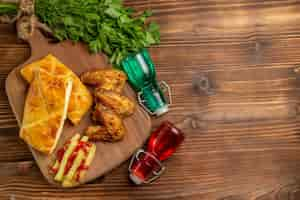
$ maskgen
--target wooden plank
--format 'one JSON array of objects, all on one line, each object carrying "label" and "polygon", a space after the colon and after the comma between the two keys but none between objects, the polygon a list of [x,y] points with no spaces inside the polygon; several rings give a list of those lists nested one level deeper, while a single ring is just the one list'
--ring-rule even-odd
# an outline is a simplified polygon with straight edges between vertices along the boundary
[{"label": "wooden plank", "polygon": [[[279,148],[275,150],[264,150],[262,154],[250,152],[222,152],[208,153],[199,151],[194,153],[185,153],[186,159],[181,159],[180,153],[176,154],[172,160],[167,161],[166,166],[178,166],[169,169],[159,182],[147,187],[137,187],[129,186],[127,182],[126,172],[127,170],[125,166],[115,170],[113,174],[108,175],[103,178],[79,188],[69,190],[59,189],[49,185],[44,181],[39,173],[36,173],[37,168],[33,165],[27,173],[22,172],[22,163],[6,163],[6,165],[0,165],[0,169],[8,171],[7,175],[3,175],[3,179],[0,180],[0,197],[6,198],[12,195],[19,199],[63,198],[76,199],[88,198],[117,199],[173,199],[225,199],[234,200],[233,196],[239,199],[259,199],[263,198],[271,199],[275,196],[279,196],[282,200],[286,198],[287,193],[291,193],[295,198],[299,197],[297,193],[299,186],[297,181],[290,182],[297,178],[297,170],[288,171],[292,167],[289,163],[293,162],[294,169],[300,166],[300,162],[296,162],[289,156],[292,152],[300,154],[299,150],[291,149],[291,150]],[[178,177],[178,170],[180,169],[182,177]],[[279,177],[273,175],[281,173]],[[199,157],[196,161],[194,157]],[[236,166],[231,164],[236,162]]]},{"label": "wooden plank", "polygon": [[[17,145],[17,128],[0,128],[0,140],[6,143],[0,150],[0,170],[9,172],[0,181],[0,195],[4,200],[12,196],[16,199],[83,199],[186,199],[251,200],[300,199],[299,167],[299,117],[298,113],[299,95],[299,81],[293,71],[294,67],[300,63],[300,26],[299,2],[295,0],[269,0],[263,1],[229,0],[142,0],[138,1],[130,0],[125,3],[141,10],[149,8],[154,10],[153,18],[159,22],[162,32],[162,44],[151,49],[151,53],[157,68],[159,79],[167,81],[173,89],[174,105],[171,112],[161,118],[152,120],[155,127],[165,118],[178,123],[191,118],[193,123],[187,123],[185,130],[187,137],[185,143],[176,155],[166,162],[167,172],[153,185],[137,187],[128,184],[126,164],[105,177],[83,187],[73,190],[58,190],[49,186],[42,178],[36,167],[30,173],[21,175],[15,170],[8,170],[4,167],[10,160],[10,168],[15,169],[19,160],[31,160],[29,152],[22,154],[26,145]],[[0,26],[0,78],[1,82],[9,71],[29,56],[29,48],[13,35],[14,29],[8,26]],[[16,127],[5,97],[0,96],[0,127]],[[214,86],[215,94],[208,96],[195,89],[193,81],[204,72]]]},{"label": "wooden plank", "polygon": [[18,128],[1,128],[0,131],[0,163],[3,163],[13,161],[31,160],[33,159],[31,154],[26,144],[19,139],[18,136]]}]

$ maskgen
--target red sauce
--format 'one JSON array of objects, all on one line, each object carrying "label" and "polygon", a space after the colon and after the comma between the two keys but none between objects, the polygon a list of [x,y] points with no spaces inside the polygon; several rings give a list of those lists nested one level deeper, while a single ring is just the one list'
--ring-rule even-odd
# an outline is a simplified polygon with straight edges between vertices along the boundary
[{"label": "red sauce", "polygon": [[54,174],[56,174],[58,171],[58,169],[51,167],[50,166],[50,171]]},{"label": "red sauce", "polygon": [[65,153],[65,149],[64,148],[60,148],[62,149],[59,149],[56,155],[58,162],[61,162],[64,154]]},{"label": "red sauce", "polygon": [[69,146],[70,142],[70,140],[66,141],[68,142],[65,142],[63,147],[57,151],[57,155],[56,153],[57,159],[60,163],[61,162],[63,158],[65,152]]},{"label": "red sauce", "polygon": [[[64,175],[66,175],[72,166],[76,157],[78,153],[81,149],[84,153],[86,157],[87,156],[89,149],[92,145],[92,144],[87,142],[79,141],[77,145],[73,151],[68,159],[64,172]],[[57,157],[58,162],[61,162],[63,159],[63,157],[70,144],[70,140],[66,142],[62,148],[58,150],[56,155]],[[76,180],[79,181],[80,176],[80,172],[83,170],[87,170],[88,168],[88,167],[84,165],[85,159],[84,159],[77,170]],[[54,173],[55,175],[58,171],[59,170],[52,167],[50,167],[50,171]]]},{"label": "red sauce", "polygon": [[84,165],[85,160],[83,160],[80,165],[78,169],[77,168],[76,181],[79,182],[80,176],[81,171],[89,169],[88,168],[88,167]]},{"label": "red sauce", "polygon": [[64,175],[66,175],[68,171],[69,171],[72,166],[75,159],[78,153],[79,148],[76,152],[76,148],[70,156],[68,160],[64,171]]},{"label": "red sauce", "polygon": [[[91,145],[91,144],[87,142],[79,141],[77,145],[68,159],[64,172],[64,175],[66,175],[72,166],[74,162],[75,158],[76,158],[79,151],[80,150],[81,150],[87,155],[89,148]],[[57,154],[57,158],[59,162],[61,162],[63,158],[64,154],[66,151],[68,147],[68,146],[69,145],[65,146],[59,150],[58,150]],[[69,144],[70,142],[66,143]],[[81,166],[80,170],[82,168]]]}]

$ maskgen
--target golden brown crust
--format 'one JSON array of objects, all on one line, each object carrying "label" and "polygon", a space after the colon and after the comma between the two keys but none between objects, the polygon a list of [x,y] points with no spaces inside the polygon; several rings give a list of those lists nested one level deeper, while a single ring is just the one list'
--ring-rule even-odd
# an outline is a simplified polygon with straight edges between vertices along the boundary
[{"label": "golden brown crust", "polygon": [[96,87],[94,94],[96,105],[94,110],[92,113],[92,119],[100,125],[95,126],[91,126],[86,130],[86,134],[92,139],[97,141],[100,140],[104,141],[113,142],[120,140],[124,137],[126,131],[123,122],[122,118],[133,114],[135,108],[135,104],[128,98],[124,96],[120,95],[125,85],[127,78],[126,74],[120,70],[112,69],[103,69],[87,72],[81,75],[81,79],[83,83],[91,85]]},{"label": "golden brown crust", "polygon": [[101,103],[105,106],[110,108],[123,117],[129,116],[134,113],[135,105],[130,99],[115,92],[104,90],[100,88],[96,88],[94,95],[96,100],[96,102]]},{"label": "golden brown crust", "polygon": [[66,112],[70,94],[72,81],[53,76],[45,72],[41,72],[38,70],[31,84],[27,95],[24,109],[24,113],[23,120],[20,132],[20,137],[27,143],[37,150],[47,154],[51,153],[54,148],[59,137],[61,133],[61,128],[63,124],[66,117]]},{"label": "golden brown crust", "polygon": [[35,69],[40,69],[40,70],[65,79],[72,78],[73,82],[73,87],[70,100],[70,104],[68,108],[68,117],[73,124],[75,125],[79,123],[81,119],[88,110],[92,105],[92,96],[89,91],[75,74],[68,68],[63,64],[56,58],[50,54],[49,55],[38,61],[32,63],[26,66],[21,69],[21,74],[25,80],[30,83],[33,79],[33,74]]},{"label": "golden brown crust", "polygon": [[83,83],[98,87],[104,89],[113,91],[119,93],[122,91],[125,85],[127,78],[126,74],[123,72],[119,70],[113,69],[100,69],[102,70],[98,70],[86,72],[81,75],[81,79]]},{"label": "golden brown crust", "polygon": [[99,104],[96,104],[95,109],[92,115],[93,120],[94,120],[101,123],[106,128],[108,136],[107,134],[106,138],[108,138],[105,141],[115,142],[123,138],[125,134],[125,128],[122,120],[120,116],[112,110],[109,108]]},{"label": "golden brown crust", "polygon": [[100,141],[98,140],[107,141],[111,141],[113,139],[109,133],[108,133],[106,128],[104,126],[100,125],[96,125],[94,126],[89,126],[86,130],[86,132],[85,132],[87,136],[88,136],[90,140],[95,141]]}]

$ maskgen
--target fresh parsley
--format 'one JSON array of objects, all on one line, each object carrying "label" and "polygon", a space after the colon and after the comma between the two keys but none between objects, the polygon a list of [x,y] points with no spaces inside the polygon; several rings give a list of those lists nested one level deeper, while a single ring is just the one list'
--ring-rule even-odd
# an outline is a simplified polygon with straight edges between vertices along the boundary
[{"label": "fresh parsley", "polygon": [[152,15],[152,11],[146,11],[142,14],[138,16],[134,16],[134,10],[131,8],[124,7],[121,0],[36,0],[35,3],[36,14],[42,22],[47,24],[51,28],[54,33],[54,35],[59,41],[69,39],[75,42],[82,41],[88,44],[90,51],[94,53],[103,52],[110,58],[110,62],[116,66],[120,66],[122,60],[130,54],[135,53],[143,48],[148,47],[153,44],[158,44],[160,40],[159,26],[155,22],[146,23],[147,18]]},{"label": "fresh parsley", "polygon": [[18,9],[16,4],[12,3],[6,3],[4,2],[0,4],[0,15],[16,15],[17,13],[17,9]]}]

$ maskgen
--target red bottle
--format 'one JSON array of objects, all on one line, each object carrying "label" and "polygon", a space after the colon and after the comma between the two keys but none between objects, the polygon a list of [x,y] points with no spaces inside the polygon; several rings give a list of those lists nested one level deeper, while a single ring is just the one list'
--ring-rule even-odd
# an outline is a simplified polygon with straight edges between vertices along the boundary
[{"label": "red bottle", "polygon": [[164,121],[151,135],[147,146],[147,150],[145,151],[141,149],[136,152],[131,161],[129,168],[130,175],[130,179],[136,184],[148,183],[153,181],[159,177],[163,172],[165,167],[160,163],[170,157],[174,153],[178,146],[182,143],[184,139],[184,135],[182,131],[177,128],[171,123],[168,121]]}]

